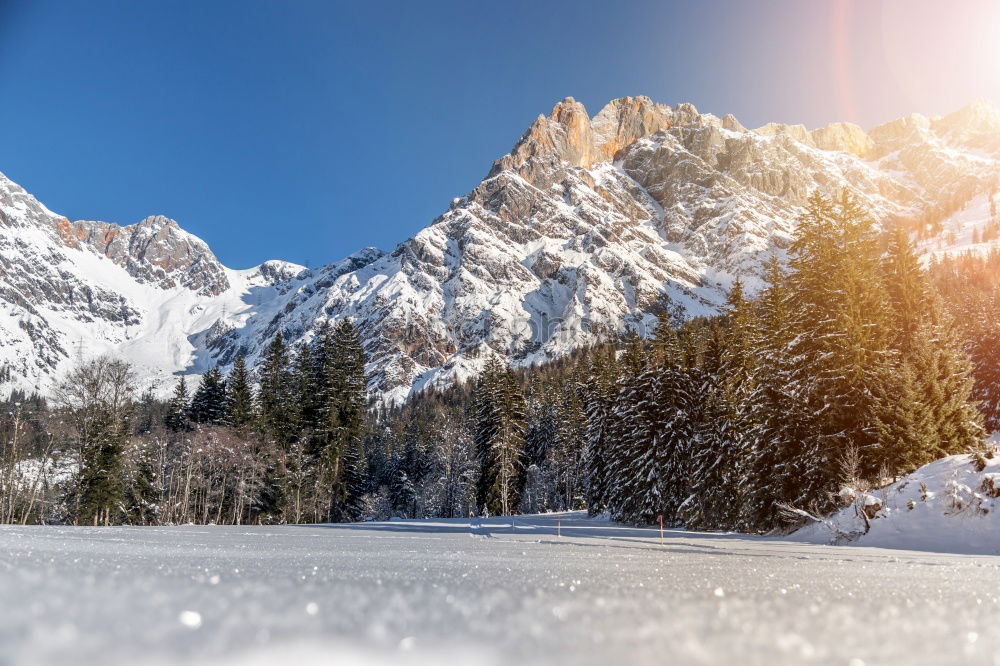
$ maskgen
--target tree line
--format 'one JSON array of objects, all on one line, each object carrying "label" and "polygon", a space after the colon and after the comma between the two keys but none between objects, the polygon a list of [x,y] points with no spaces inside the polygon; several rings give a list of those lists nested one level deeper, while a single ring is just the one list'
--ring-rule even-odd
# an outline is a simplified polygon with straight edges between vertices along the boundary
[{"label": "tree line", "polygon": [[940,456],[983,448],[984,430],[1000,426],[1000,340],[991,325],[999,313],[1000,255],[957,258],[922,268],[904,226],[880,232],[868,213],[844,194],[832,200],[813,195],[783,262],[773,258],[752,298],[737,279],[719,315],[682,321],[666,305],[654,336],[645,340],[633,334],[530,368],[512,369],[492,357],[477,380],[421,393],[402,406],[388,407],[367,399],[364,349],[351,322],[326,323],[293,351],[277,333],[254,370],[238,355],[227,377],[211,369],[191,391],[182,377],[169,402],[135,394],[134,377],[125,363],[104,358],[85,364],[68,377],[51,405],[22,395],[0,426],[5,447],[0,472],[0,518],[6,522],[68,522],[81,524],[292,523],[583,509],[633,523],[665,522],[694,528],[763,531],[786,527],[793,509],[821,515],[837,507],[843,483],[882,484]]},{"label": "tree line", "polygon": [[168,402],[160,402],[150,395],[137,396],[135,373],[125,361],[102,357],[78,365],[57,388],[51,407],[37,399],[29,405],[24,396],[12,396],[9,418],[14,427],[4,453],[4,481],[0,488],[5,522],[56,522],[99,525],[124,524],[323,522],[361,519],[364,470],[363,439],[368,419],[364,352],[353,324],[345,322],[322,324],[313,339],[293,354],[279,332],[272,338],[254,378],[240,353],[226,378],[215,368],[205,373],[191,395],[182,376]]}]

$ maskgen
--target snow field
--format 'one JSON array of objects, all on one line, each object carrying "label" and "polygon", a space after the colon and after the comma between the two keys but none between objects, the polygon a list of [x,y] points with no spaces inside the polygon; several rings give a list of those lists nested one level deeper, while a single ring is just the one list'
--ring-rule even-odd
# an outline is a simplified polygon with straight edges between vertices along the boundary
[{"label": "snow field", "polygon": [[0,664],[261,664],[268,663],[323,664],[509,664],[993,664],[1000,659],[1000,558],[823,546],[756,537],[668,530],[662,546],[657,529],[632,529],[573,513],[509,519],[410,521],[331,526],[114,528],[4,527],[0,535]]},{"label": "snow field", "polygon": [[[985,460],[985,466],[978,470],[971,455],[957,455],[943,458],[930,463],[885,488],[865,493],[848,506],[825,520],[808,526],[793,535],[791,539],[818,543],[854,544],[890,548],[987,555],[1000,555],[1000,454]],[[863,518],[855,506],[867,505],[873,514],[866,533]]]}]

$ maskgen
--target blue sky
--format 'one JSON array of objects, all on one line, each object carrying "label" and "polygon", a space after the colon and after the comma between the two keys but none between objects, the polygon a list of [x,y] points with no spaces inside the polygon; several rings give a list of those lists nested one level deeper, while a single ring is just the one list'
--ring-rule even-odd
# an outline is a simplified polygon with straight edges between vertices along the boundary
[{"label": "blue sky", "polygon": [[[669,105],[688,100],[704,112],[733,113],[748,127],[775,120],[817,126],[836,120],[852,120],[867,127],[909,112],[943,113],[983,95],[998,98],[997,51],[980,50],[969,30],[984,25],[989,2],[969,2],[961,16],[943,15],[945,3],[802,2],[797,0],[689,2],[287,2],[73,2],[0,0],[0,170],[70,219],[100,219],[129,224],[151,214],[165,214],[206,240],[226,264],[240,269],[273,257],[319,266],[367,245],[389,248],[424,226],[475,185],[536,117],[566,95],[579,99],[593,115],[611,98],[642,93]],[[978,39],[1000,43],[1000,23]],[[932,44],[946,26],[955,42]]]}]

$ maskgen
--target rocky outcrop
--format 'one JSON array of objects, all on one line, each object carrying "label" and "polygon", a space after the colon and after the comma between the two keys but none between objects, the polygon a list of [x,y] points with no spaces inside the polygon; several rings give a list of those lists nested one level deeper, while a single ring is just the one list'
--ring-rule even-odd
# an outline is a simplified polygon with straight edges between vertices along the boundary
[{"label": "rocky outcrop", "polygon": [[113,223],[84,221],[77,222],[73,225],[76,238],[123,268],[138,281],[155,284],[165,289],[181,286],[205,295],[217,296],[230,287],[224,268],[204,242],[181,229],[175,221],[162,216],[151,216],[136,224],[123,227]]},{"label": "rocky outcrop", "polygon": [[821,150],[834,151],[842,151],[858,157],[864,158],[874,147],[874,143],[860,127],[852,123],[833,123],[825,127],[814,130],[808,134],[813,144]]},{"label": "rocky outcrop", "polygon": [[516,144],[510,153],[496,162],[489,175],[493,175],[509,170],[517,173],[528,181],[539,186],[545,186],[553,171],[559,172],[563,164],[588,168],[600,160],[601,156],[594,143],[590,119],[584,107],[569,96],[555,106],[548,117],[540,115]]},{"label": "rocky outcrop", "polygon": [[594,118],[592,124],[595,143],[605,160],[615,160],[623,150],[639,139],[669,128],[673,121],[674,111],[668,106],[654,103],[647,97],[627,97],[615,100],[606,105]]},{"label": "rocky outcrop", "polygon": [[753,131],[762,136],[774,138],[775,137],[786,136],[798,142],[811,147],[815,146],[809,132],[803,124],[792,125],[777,123],[769,123]]}]

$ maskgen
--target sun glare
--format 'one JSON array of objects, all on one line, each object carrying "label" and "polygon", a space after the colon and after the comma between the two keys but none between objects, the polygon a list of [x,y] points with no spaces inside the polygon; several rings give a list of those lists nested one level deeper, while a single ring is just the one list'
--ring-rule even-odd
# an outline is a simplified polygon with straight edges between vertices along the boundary
[{"label": "sun glare", "polygon": [[914,109],[929,113],[944,113],[980,98],[990,98],[1000,102],[1000,2],[972,2],[959,3],[883,2],[881,15],[884,55],[893,75],[893,82],[912,103]]}]

